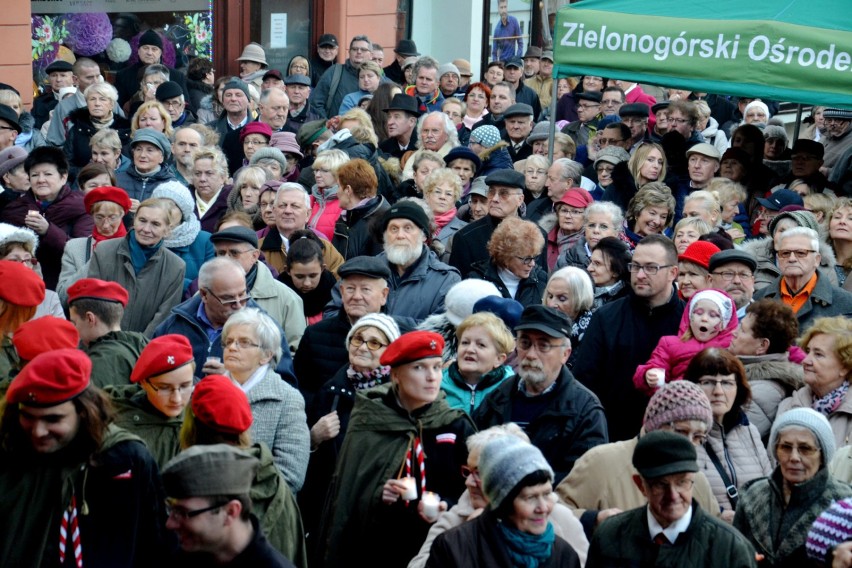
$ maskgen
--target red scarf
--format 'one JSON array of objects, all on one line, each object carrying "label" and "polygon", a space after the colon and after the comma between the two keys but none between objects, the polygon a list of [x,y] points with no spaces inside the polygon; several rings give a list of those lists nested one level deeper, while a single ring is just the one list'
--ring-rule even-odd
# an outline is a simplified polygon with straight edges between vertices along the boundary
[{"label": "red scarf", "polygon": [[434,236],[436,237],[445,226],[450,223],[457,213],[457,209],[454,207],[447,212],[440,214],[435,214],[435,222],[437,226],[437,230],[435,231]]},{"label": "red scarf", "polygon": [[122,221],[114,234],[110,236],[105,236],[98,232],[97,226],[94,227],[92,236],[94,240],[93,250],[97,245],[97,244],[103,241],[118,238],[125,237],[128,232]]}]

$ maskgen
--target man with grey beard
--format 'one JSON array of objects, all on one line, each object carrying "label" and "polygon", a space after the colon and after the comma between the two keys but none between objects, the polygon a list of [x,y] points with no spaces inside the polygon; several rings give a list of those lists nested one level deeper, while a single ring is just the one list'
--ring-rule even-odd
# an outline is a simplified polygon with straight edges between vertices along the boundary
[{"label": "man with grey beard", "polygon": [[607,426],[603,408],[596,395],[579,383],[565,365],[572,351],[569,337],[572,323],[568,317],[560,311],[541,305],[534,305],[526,308],[515,328],[518,354],[517,374],[505,380],[483,400],[473,416],[479,430],[508,422],[515,422],[523,428],[532,443],[540,449],[555,472],[554,485],[558,484],[571,470],[576,460],[590,448],[608,442]]}]

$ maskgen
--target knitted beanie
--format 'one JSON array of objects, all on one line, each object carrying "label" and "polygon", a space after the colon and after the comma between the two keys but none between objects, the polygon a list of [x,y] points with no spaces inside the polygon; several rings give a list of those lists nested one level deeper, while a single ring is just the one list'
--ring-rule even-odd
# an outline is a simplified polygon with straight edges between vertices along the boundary
[{"label": "knitted beanie", "polygon": [[747,104],[742,113],[744,118],[748,113],[752,108],[759,107],[764,113],[768,121],[770,114],[768,107],[765,103],[757,99]]},{"label": "knitted beanie", "polygon": [[785,143],[789,140],[786,131],[784,127],[772,124],[768,124],[764,129],[763,134],[765,140],[776,139],[782,139]]},{"label": "knitted beanie", "polygon": [[488,442],[482,450],[480,455],[479,468],[483,491],[488,499],[492,510],[499,509],[504,500],[527,475],[543,470],[553,479],[554,474],[551,467],[538,448],[513,436],[503,436]]},{"label": "knitted beanie", "polygon": [[458,326],[462,321],[473,313],[474,305],[481,299],[490,296],[501,296],[500,292],[495,285],[490,282],[474,278],[463,280],[452,286],[445,296],[446,317],[454,326]]},{"label": "knitted beanie", "polygon": [[379,313],[371,313],[363,316],[356,321],[351,328],[346,337],[345,344],[347,348],[352,337],[358,330],[364,327],[374,327],[383,333],[387,339],[388,343],[392,343],[399,338],[401,334],[398,325],[390,316]]},{"label": "knitted beanie", "polygon": [[788,427],[800,427],[811,431],[819,444],[822,454],[823,465],[827,466],[833,458],[836,448],[836,444],[833,432],[828,419],[822,414],[810,408],[794,408],[778,416],[772,426],[768,445],[767,447],[773,456],[775,455],[775,447],[777,443],[779,434],[782,430]]},{"label": "knitted beanie", "polygon": [[277,148],[268,146],[257,149],[250,160],[250,165],[257,165],[259,160],[269,158],[277,161],[281,166],[281,171],[286,173],[287,167],[287,161],[282,151]]},{"label": "knitted beanie", "polygon": [[156,187],[152,193],[152,197],[157,198],[164,198],[172,200],[178,207],[181,211],[184,221],[190,220],[195,217],[194,208],[195,210],[195,202],[188,188],[181,183],[173,180],[162,183]]},{"label": "knitted beanie", "polygon": [[699,420],[706,423],[708,430],[712,427],[713,421],[712,409],[705,393],[697,384],[688,381],[680,380],[666,384],[655,393],[650,400],[646,409],[644,419],[644,428],[646,433],[657,430],[670,423],[685,420]]},{"label": "knitted beanie", "polygon": [[492,125],[483,125],[473,130],[470,135],[470,142],[479,144],[486,148],[490,148],[497,144],[500,140],[500,134],[498,129]]},{"label": "knitted beanie", "polygon": [[835,502],[816,519],[807,535],[806,548],[809,557],[818,562],[820,566],[824,565],[829,558],[830,551],[839,544],[852,539],[852,498],[847,498]]},{"label": "knitted beanie", "polygon": [[735,307],[733,302],[729,296],[725,293],[714,289],[706,289],[698,292],[690,299],[688,311],[690,320],[697,304],[700,300],[707,300],[712,302],[719,308],[722,318],[722,328],[727,327],[735,311]]},{"label": "knitted beanie", "polygon": [[774,236],[775,229],[780,221],[785,218],[794,220],[798,226],[809,228],[815,231],[819,234],[820,230],[820,226],[815,216],[812,212],[803,210],[797,211],[783,211],[769,222],[769,235]]}]

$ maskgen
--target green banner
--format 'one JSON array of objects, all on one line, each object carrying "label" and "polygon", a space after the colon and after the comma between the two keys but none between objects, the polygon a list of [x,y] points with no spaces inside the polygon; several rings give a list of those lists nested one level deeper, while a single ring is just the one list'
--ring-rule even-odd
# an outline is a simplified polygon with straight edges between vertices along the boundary
[{"label": "green banner", "polygon": [[852,32],[824,29],[775,21],[695,19],[627,14],[580,8],[582,4],[561,9],[557,17],[554,37],[555,73],[559,76],[590,74],[706,92],[745,96],[759,96],[795,102],[852,107]]}]

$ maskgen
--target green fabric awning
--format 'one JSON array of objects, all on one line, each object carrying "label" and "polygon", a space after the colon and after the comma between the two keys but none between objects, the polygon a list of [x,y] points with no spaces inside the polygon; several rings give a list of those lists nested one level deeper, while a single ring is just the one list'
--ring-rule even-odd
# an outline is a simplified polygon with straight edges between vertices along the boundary
[{"label": "green fabric awning", "polygon": [[694,91],[763,98],[800,103],[852,108],[852,2],[844,0],[697,0],[672,2],[655,0],[584,0],[561,8],[557,16],[554,35],[554,76],[563,77],[587,74],[686,89]]}]

